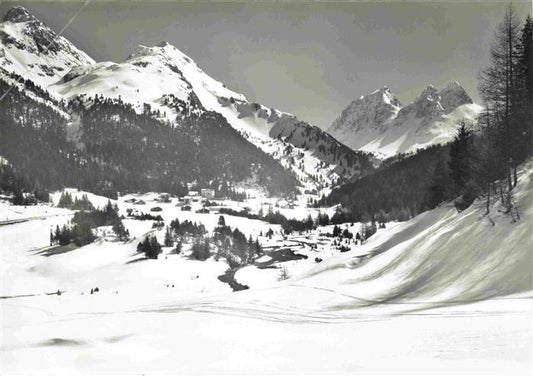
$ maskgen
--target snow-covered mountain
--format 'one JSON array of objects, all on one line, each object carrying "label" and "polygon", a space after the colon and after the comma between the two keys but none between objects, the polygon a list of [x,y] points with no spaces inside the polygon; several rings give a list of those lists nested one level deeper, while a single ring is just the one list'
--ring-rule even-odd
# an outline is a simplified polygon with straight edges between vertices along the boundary
[{"label": "snow-covered mountain", "polygon": [[471,98],[458,82],[452,82],[440,91],[432,85],[423,90],[413,103],[402,106],[396,97],[386,87],[353,101],[334,122],[328,131],[334,136],[342,140],[353,149],[362,150],[374,153],[379,157],[385,158],[400,153],[406,153],[435,144],[446,143],[452,139],[456,131],[458,123],[461,119],[473,120],[481,110],[481,106],[474,104]]},{"label": "snow-covered mountain", "polygon": [[39,86],[45,87],[57,81],[73,68],[83,64],[94,64],[94,60],[85,53],[77,48],[65,38],[58,35],[31,14],[24,8],[20,6],[15,6],[6,13],[0,25],[0,74],[14,73],[32,81]]},{"label": "snow-covered mountain", "polygon": [[59,81],[48,88],[68,100],[81,96],[93,97],[97,95],[112,98],[120,98],[124,102],[132,104],[139,113],[144,111],[145,103],[153,110],[160,112],[162,120],[172,123],[178,122],[193,112],[212,111],[222,114],[231,126],[238,130],[249,141],[293,170],[308,191],[321,191],[341,177],[349,178],[363,174],[370,168],[367,157],[360,153],[354,152],[317,127],[298,120],[295,116],[248,101],[244,95],[234,92],[208,75],[189,57],[167,42],[162,42],[154,47],[137,46],[123,63],[104,62],[88,65],[82,65],[72,69]]},{"label": "snow-covered mountain", "polygon": [[[22,7],[17,6],[9,11],[0,27],[0,55],[4,60],[5,71],[15,73],[44,87],[54,98],[69,100],[80,98],[88,104],[95,96],[116,99],[133,106],[136,112],[140,114],[149,110],[157,113],[159,120],[174,126],[190,116],[212,111],[222,115],[231,126],[240,132],[244,138],[293,171],[306,191],[316,196],[328,193],[332,184],[343,178],[353,178],[366,174],[372,167],[367,154],[350,149],[319,128],[299,120],[293,115],[250,102],[241,94],[228,89],[225,85],[209,76],[189,57],[165,41],[153,47],[137,46],[123,62],[95,62],[63,37],[59,37]],[[53,40],[48,49],[46,40]]]},{"label": "snow-covered mountain", "polygon": [[393,95],[386,86],[354,101],[345,109],[337,120],[333,124],[328,131],[333,134],[340,133],[349,126],[353,132],[371,131],[379,133],[383,132],[386,126],[398,113],[402,106],[398,99]]}]

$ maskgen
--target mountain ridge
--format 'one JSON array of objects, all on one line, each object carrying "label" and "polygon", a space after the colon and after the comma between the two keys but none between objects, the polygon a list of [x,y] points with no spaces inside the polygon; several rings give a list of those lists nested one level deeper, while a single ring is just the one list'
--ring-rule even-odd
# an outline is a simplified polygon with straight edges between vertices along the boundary
[{"label": "mountain ridge", "polygon": [[[351,150],[317,127],[301,121],[293,115],[248,101],[244,95],[233,91],[206,73],[189,57],[174,46],[164,41],[152,47],[140,45],[133,49],[123,62],[96,62],[64,38],[57,35],[22,7],[17,7],[6,15],[7,20],[0,25],[0,30],[11,31],[10,38],[1,38],[0,53],[9,64],[18,64],[17,70],[5,63],[4,73],[14,73],[41,86],[56,99],[70,101],[78,99],[90,106],[98,98],[107,98],[132,106],[138,114],[150,114],[167,125],[178,126],[190,116],[198,116],[209,111],[218,113],[249,142],[273,158],[296,175],[302,186],[302,192],[313,192],[306,199],[316,199],[330,191],[332,186],[340,181],[364,175],[373,169],[367,154]],[[38,48],[31,50],[31,56],[21,56],[16,53],[19,46],[25,52],[35,39],[34,35],[43,34],[55,41],[60,41],[59,50],[48,51],[50,58],[40,64],[37,71],[32,64],[38,54]],[[13,32],[14,21],[20,26]]]},{"label": "mountain ridge", "polygon": [[[411,102],[403,107],[398,100],[391,103],[390,98],[397,99],[387,88],[376,91],[351,102],[349,106],[344,109],[328,130],[332,135],[345,141],[346,145],[353,149],[371,152],[382,159],[401,153],[409,153],[428,146],[445,143],[451,140],[455,134],[459,121],[463,119],[473,122],[482,108],[473,102],[471,98],[461,85],[456,81],[452,81],[440,90],[430,84]],[[380,100],[376,98],[378,92],[386,92],[387,96]]]}]

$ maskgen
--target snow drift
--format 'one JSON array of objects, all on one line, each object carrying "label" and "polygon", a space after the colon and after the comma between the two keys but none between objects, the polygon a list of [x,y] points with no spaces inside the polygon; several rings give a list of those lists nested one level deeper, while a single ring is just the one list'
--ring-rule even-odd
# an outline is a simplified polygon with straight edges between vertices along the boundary
[{"label": "snow drift", "polygon": [[478,200],[468,209],[459,214],[450,203],[420,215],[411,220],[396,227],[388,233],[370,239],[358,255],[343,255],[329,259],[299,279],[299,283],[305,286],[334,288],[337,292],[352,295],[354,299],[341,305],[345,308],[386,304],[413,303],[427,308],[475,301],[531,291],[533,287],[532,265],[533,239],[530,228],[533,221],[533,160],[525,164],[517,186],[513,192],[520,219],[515,222],[511,214],[505,214],[499,202],[494,203],[488,218],[485,214],[484,201]]}]

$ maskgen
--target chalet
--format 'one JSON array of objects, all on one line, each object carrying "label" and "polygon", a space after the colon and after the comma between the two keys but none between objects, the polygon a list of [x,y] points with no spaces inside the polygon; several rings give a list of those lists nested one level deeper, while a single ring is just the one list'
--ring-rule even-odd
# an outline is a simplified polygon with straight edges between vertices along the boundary
[{"label": "chalet", "polygon": [[212,199],[215,197],[215,193],[214,189],[203,189],[205,188],[201,189],[201,195],[203,198]]}]

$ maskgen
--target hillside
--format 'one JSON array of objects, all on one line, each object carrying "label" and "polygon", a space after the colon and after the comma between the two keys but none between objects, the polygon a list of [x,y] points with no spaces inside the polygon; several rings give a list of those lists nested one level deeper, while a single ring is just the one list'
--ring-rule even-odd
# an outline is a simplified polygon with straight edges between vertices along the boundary
[{"label": "hillside", "polygon": [[138,113],[143,113],[147,104],[152,111],[157,111],[161,120],[178,124],[190,116],[207,111],[218,113],[247,140],[293,171],[306,190],[316,192],[315,198],[325,189],[329,192],[329,187],[338,180],[361,176],[372,170],[369,156],[364,153],[352,151],[319,128],[298,120],[295,116],[254,103],[249,103],[244,95],[233,92],[201,70],[192,59],[165,41],[153,47],[137,46],[123,63],[104,62],[72,69],[60,82],[50,86],[50,90],[69,100],[81,96],[92,97],[96,95],[121,100],[132,105]]},{"label": "hillside", "polygon": [[[4,99],[5,111],[0,114],[0,144],[2,156],[8,160],[16,173],[23,181],[7,188],[29,192],[36,190],[51,190],[66,186],[75,186],[102,194],[113,196],[118,192],[147,191],[165,191],[175,194],[186,194],[185,183],[194,181],[204,186],[211,186],[219,192],[226,183],[247,181],[251,185],[260,187],[270,194],[285,195],[296,191],[297,181],[293,175],[265,153],[245,140],[216,113],[206,112],[188,117],[179,128],[165,126],[148,114],[139,115],[129,106],[119,101],[97,100],[88,107],[85,103],[73,102],[65,111],[75,115],[75,123],[64,117],[65,112],[58,111],[46,101],[38,100],[29,89],[21,90],[15,86]],[[0,79],[0,90],[7,92],[10,85]]]}]

